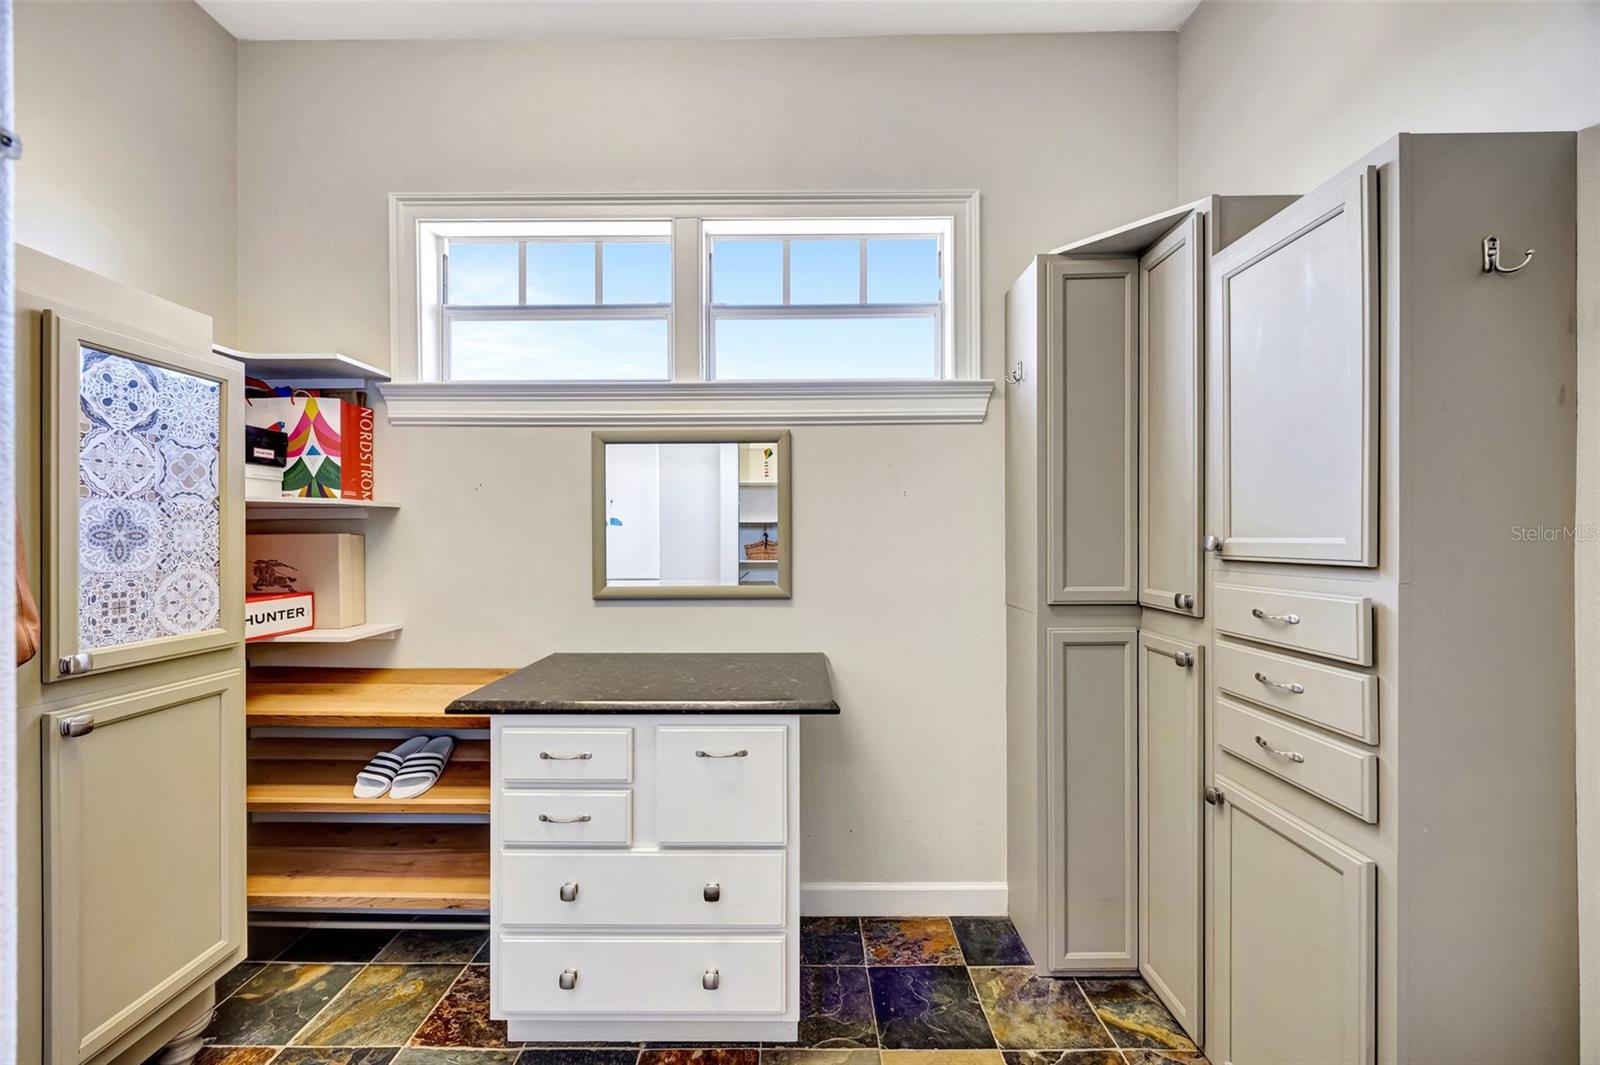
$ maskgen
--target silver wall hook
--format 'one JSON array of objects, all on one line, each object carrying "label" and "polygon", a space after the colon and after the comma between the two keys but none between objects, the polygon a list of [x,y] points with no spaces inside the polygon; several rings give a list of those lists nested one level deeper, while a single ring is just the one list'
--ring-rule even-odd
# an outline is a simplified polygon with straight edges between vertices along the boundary
[{"label": "silver wall hook", "polygon": [[1500,239],[1496,236],[1492,235],[1484,238],[1483,243],[1483,272],[1490,273],[1511,274],[1520,270],[1530,263],[1535,254],[1535,249],[1526,250],[1524,260],[1516,266],[1512,267],[1503,266],[1500,261]]},{"label": "silver wall hook", "polygon": [[1022,361],[1018,361],[1013,369],[1004,375],[1004,379],[1009,383],[1013,385],[1019,384],[1024,378],[1024,369]]}]

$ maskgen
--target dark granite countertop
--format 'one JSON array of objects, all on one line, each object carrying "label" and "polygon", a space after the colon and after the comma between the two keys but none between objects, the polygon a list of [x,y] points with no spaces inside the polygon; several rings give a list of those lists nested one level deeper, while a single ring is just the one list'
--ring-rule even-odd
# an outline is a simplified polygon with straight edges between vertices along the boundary
[{"label": "dark granite countertop", "polygon": [[555,653],[455,700],[446,713],[481,714],[837,714],[841,711],[832,694],[827,658],[822,653]]}]

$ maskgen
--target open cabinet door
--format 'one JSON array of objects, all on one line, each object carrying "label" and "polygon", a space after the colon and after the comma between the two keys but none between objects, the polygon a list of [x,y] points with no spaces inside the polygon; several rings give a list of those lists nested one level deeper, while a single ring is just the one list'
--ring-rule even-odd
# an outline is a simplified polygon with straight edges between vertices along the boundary
[{"label": "open cabinet door", "polygon": [[241,766],[244,758],[243,671],[234,669],[77,705],[43,715],[44,791],[45,990],[47,1003],[44,1060],[69,1065],[92,1058],[231,955],[245,941],[245,858]]}]

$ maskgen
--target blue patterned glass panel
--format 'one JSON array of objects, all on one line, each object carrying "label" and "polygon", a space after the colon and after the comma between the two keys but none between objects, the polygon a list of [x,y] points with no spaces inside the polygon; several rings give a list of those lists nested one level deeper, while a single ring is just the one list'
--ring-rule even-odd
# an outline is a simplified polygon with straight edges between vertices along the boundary
[{"label": "blue patterned glass panel", "polygon": [[206,631],[218,627],[220,603],[220,388],[217,382],[82,346],[79,400],[79,648],[89,650]]}]

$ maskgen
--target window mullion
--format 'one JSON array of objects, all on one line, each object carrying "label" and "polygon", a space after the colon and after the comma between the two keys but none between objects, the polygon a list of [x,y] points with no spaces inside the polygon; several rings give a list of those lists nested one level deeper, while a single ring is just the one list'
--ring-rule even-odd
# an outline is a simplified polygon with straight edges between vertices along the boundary
[{"label": "window mullion", "polygon": [[859,291],[859,302],[864,305],[868,303],[867,272],[867,240],[863,237],[859,242],[859,264],[858,269]]},{"label": "window mullion", "polygon": [[671,351],[672,381],[698,382],[707,378],[712,355],[709,342],[705,310],[709,279],[702,239],[702,225],[699,217],[677,217],[673,223],[672,250]]},{"label": "window mullion", "polygon": [[527,241],[518,241],[518,304],[527,304]]}]

